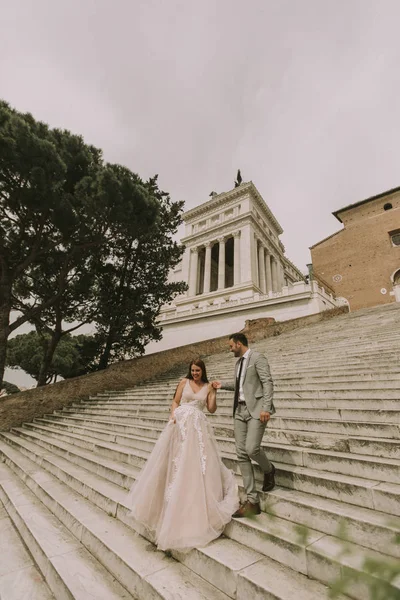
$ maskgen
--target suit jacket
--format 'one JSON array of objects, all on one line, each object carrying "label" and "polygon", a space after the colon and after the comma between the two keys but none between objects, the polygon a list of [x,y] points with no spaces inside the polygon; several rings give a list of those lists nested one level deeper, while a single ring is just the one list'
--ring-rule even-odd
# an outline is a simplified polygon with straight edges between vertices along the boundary
[{"label": "suit jacket", "polygon": [[[243,391],[247,407],[250,413],[253,418],[259,419],[262,411],[268,412],[272,415],[276,412],[273,402],[273,383],[267,358],[262,354],[256,351],[250,350],[245,371],[243,383]],[[221,388],[234,391],[237,378],[240,358],[235,365],[235,380],[229,381],[221,381]],[[233,408],[233,416],[237,407],[236,404]]]}]

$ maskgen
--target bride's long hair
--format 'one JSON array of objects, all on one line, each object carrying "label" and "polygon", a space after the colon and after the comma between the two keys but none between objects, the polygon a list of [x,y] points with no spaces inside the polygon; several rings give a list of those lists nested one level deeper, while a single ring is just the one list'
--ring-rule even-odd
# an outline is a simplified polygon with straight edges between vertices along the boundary
[{"label": "bride's long hair", "polygon": [[201,379],[204,383],[208,383],[209,379],[208,381],[206,370],[206,367],[204,361],[200,359],[195,359],[190,362],[187,377],[187,379],[193,379],[193,377],[191,373],[191,369],[192,365],[194,365],[200,367],[202,371]]}]

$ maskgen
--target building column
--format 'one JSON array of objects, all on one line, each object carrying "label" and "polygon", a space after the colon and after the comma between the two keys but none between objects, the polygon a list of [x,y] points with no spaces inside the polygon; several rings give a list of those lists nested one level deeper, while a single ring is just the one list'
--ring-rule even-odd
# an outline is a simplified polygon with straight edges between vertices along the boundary
[{"label": "building column", "polygon": [[210,291],[211,275],[211,252],[212,246],[211,242],[207,242],[205,245],[205,261],[204,280],[204,284],[203,293],[209,293]]},{"label": "building column", "polygon": [[219,252],[218,273],[218,290],[225,288],[225,238],[219,238]]},{"label": "building column", "polygon": [[252,239],[253,245],[252,243],[253,248],[252,257],[254,273],[254,282],[257,287],[260,287],[260,280],[259,273],[260,273],[259,269],[258,252],[257,247],[258,249],[258,242],[257,238],[255,234],[254,233]]},{"label": "building column", "polygon": [[261,243],[260,244],[258,248],[259,268],[259,279],[261,292],[266,295],[266,289],[265,268],[265,250]]},{"label": "building column", "polygon": [[271,264],[272,270],[272,288],[274,292],[278,292],[278,279],[277,262],[276,258],[273,256],[271,256],[272,262],[272,266]]},{"label": "building column", "polygon": [[197,293],[198,266],[198,249],[199,248],[195,247],[191,249],[190,271],[189,286],[189,296],[195,296]]},{"label": "building column", "polygon": [[271,256],[268,250],[267,251],[265,259],[266,270],[265,268],[266,276],[266,289],[269,295],[272,291],[273,287],[272,286],[272,281],[271,260]]},{"label": "building column", "polygon": [[253,246],[252,242],[253,232],[252,228],[250,224],[243,224],[240,230],[240,281],[241,285],[246,284],[252,285],[255,277],[254,273],[253,256]]},{"label": "building column", "polygon": [[234,235],[234,286],[240,284],[240,231],[236,231],[233,235]]},{"label": "building column", "polygon": [[284,267],[281,261],[279,261],[280,282],[280,291],[285,285],[285,278]]}]

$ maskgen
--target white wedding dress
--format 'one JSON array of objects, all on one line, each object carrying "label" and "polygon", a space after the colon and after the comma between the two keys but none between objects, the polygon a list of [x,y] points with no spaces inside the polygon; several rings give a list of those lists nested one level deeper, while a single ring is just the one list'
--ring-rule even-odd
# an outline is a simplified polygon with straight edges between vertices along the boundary
[{"label": "white wedding dress", "polygon": [[184,386],[180,406],[175,409],[176,425],[171,420],[161,434],[152,452],[138,478],[131,488],[129,495],[129,503],[134,517],[153,533],[158,548],[162,550],[187,550],[205,545],[219,536],[239,506],[238,488],[233,473],[222,463],[213,431],[203,411],[206,406],[208,386],[204,385],[198,392],[193,392],[188,379]]}]

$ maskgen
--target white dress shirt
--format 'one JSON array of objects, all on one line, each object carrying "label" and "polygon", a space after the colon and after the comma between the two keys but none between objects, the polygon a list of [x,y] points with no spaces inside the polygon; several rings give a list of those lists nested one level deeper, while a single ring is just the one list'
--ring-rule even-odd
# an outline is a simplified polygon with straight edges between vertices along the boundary
[{"label": "white dress shirt", "polygon": [[243,360],[242,365],[241,375],[239,385],[239,401],[241,402],[245,402],[244,392],[243,391],[243,383],[247,367],[247,364],[250,353],[250,349],[248,349],[244,354],[242,357]]}]

